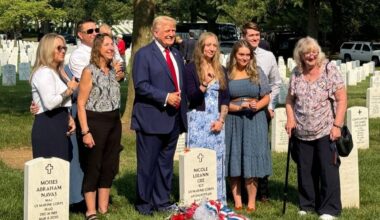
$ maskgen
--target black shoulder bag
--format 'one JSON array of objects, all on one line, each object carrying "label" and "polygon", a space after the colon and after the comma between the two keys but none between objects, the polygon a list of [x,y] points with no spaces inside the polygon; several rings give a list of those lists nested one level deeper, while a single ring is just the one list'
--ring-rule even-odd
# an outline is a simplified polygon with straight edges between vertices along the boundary
[{"label": "black shoulder bag", "polygon": [[[341,128],[341,137],[336,140],[336,146],[339,156],[343,157],[347,157],[350,153],[353,148],[353,143],[352,136],[347,126],[345,125],[344,124]],[[335,100],[331,98],[330,93],[329,95],[329,99],[331,106],[332,111],[334,119],[335,119],[336,116],[334,108],[334,102]],[[328,74],[328,70],[327,68],[328,64],[326,64],[326,75]]]}]

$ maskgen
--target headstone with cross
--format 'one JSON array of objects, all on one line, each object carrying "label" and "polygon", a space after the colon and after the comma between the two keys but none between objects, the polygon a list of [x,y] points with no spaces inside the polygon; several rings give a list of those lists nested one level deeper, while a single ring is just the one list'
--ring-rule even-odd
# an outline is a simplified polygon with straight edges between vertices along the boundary
[{"label": "headstone with cross", "polygon": [[348,127],[351,132],[354,146],[355,147],[359,149],[368,149],[369,147],[369,128],[368,107],[354,106],[347,109],[347,121],[346,123]]},{"label": "headstone with cross", "polygon": [[179,157],[179,168],[180,190],[180,199],[181,203],[185,205],[189,205],[194,202],[198,203],[204,199],[217,199],[217,181],[216,158],[216,154],[214,150],[207,149],[203,148],[191,148],[190,150],[182,153]]},{"label": "headstone with cross", "polygon": [[25,163],[24,176],[24,220],[45,220],[50,219],[69,220],[69,162],[58,158],[41,158],[41,157],[29,161]]}]

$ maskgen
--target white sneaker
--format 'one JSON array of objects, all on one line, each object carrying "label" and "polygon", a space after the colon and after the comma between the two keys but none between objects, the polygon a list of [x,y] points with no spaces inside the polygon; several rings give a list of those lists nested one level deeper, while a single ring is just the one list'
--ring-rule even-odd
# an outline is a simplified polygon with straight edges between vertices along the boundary
[{"label": "white sneaker", "polygon": [[298,215],[301,216],[307,215],[307,212],[303,210],[299,210],[301,211],[298,211]]},{"label": "white sneaker", "polygon": [[337,219],[337,217],[327,214],[322,214],[319,218],[319,220],[333,220]]}]

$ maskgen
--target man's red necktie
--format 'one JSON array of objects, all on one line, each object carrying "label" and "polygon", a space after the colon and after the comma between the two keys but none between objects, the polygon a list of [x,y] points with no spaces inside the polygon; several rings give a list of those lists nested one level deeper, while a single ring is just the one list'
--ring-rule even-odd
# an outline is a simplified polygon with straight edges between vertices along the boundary
[{"label": "man's red necktie", "polygon": [[179,91],[178,83],[177,81],[177,77],[175,72],[175,68],[174,67],[173,62],[170,56],[170,50],[167,48],[165,48],[166,57],[166,61],[170,71],[172,78],[173,79],[176,90],[177,91]]}]

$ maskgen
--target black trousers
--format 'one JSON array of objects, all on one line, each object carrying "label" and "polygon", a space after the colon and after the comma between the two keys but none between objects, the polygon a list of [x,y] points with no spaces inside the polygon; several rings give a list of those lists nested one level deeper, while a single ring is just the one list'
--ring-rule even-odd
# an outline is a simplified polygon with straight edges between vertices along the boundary
[{"label": "black trousers", "polygon": [[298,179],[299,202],[300,210],[309,211],[315,210],[319,214],[328,214],[336,216],[339,215],[342,209],[340,195],[340,187],[339,170],[340,160],[334,143],[330,141],[328,134],[327,136],[311,141],[304,141],[296,138],[294,147],[298,157],[297,171]]},{"label": "black trousers", "polygon": [[122,149],[120,141],[121,141],[121,126],[119,110],[115,110],[110,112],[95,112],[86,110],[88,124],[95,143],[95,147],[91,148],[82,147],[84,159],[81,162],[84,169],[83,189],[83,193],[96,191],[99,188],[110,188],[114,178],[118,172],[119,166],[119,156]]}]

